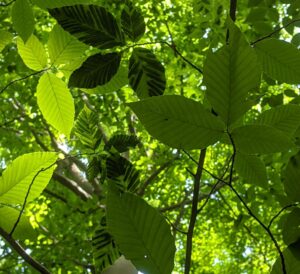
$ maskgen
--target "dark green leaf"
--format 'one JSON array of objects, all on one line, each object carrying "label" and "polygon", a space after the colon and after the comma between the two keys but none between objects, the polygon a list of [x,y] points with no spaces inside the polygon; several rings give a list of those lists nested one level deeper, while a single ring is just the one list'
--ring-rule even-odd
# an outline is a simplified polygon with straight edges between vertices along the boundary
[{"label": "dark green leaf", "polygon": [[291,157],[286,168],[285,172],[284,185],[285,191],[290,201],[300,201],[300,186],[299,182],[300,174],[300,153],[297,154]]},{"label": "dark green leaf", "polygon": [[166,83],[165,74],[165,70],[161,63],[157,60],[155,56],[150,50],[143,48],[135,48],[133,51],[129,61],[129,69],[128,76],[130,85],[137,94],[139,98],[144,98],[152,96],[162,95],[165,89]]},{"label": "dark green leaf", "polygon": [[292,148],[294,145],[288,136],[281,131],[277,129],[270,126],[262,125],[248,125],[236,128],[232,131],[232,136],[237,149],[243,153],[248,154],[265,154],[286,151]]},{"label": "dark green leaf", "polygon": [[117,72],[120,64],[121,59],[121,55],[118,53],[112,53],[104,54],[99,53],[89,57],[82,65],[81,67],[74,71],[70,77],[69,82],[69,86],[73,87],[86,88],[93,88],[99,85],[103,85],[109,82]]},{"label": "dark green leaf", "polygon": [[141,101],[128,104],[136,114],[146,129],[153,137],[166,144],[172,147],[178,148],[191,149],[203,148],[213,144],[219,140],[225,129],[224,123],[217,117],[205,109],[204,108],[201,103],[186,98],[182,96],[172,95],[168,96],[161,96],[149,98]]},{"label": "dark green leaf", "polygon": [[127,4],[122,11],[121,18],[121,25],[123,30],[128,36],[131,40],[135,42],[139,40],[143,35],[145,31],[145,24],[144,19],[139,9],[135,8],[132,3]]},{"label": "dark green leaf", "polygon": [[105,8],[94,5],[73,5],[75,6],[70,6],[52,9],[49,10],[49,12],[58,22],[64,29],[76,37],[81,41],[85,43],[96,47],[100,49],[106,49],[124,45],[124,36],[119,27],[116,20],[111,13],[106,10]]},{"label": "dark green leaf", "polygon": [[143,200],[134,194],[126,193],[121,194],[111,189],[109,190],[107,201],[107,220],[109,232],[112,234],[121,251],[127,259],[131,260],[138,270],[150,274],[168,274],[172,273],[174,262],[175,247],[173,235],[171,235],[170,228],[162,215],[155,209],[150,206]]},{"label": "dark green leaf", "polygon": [[117,134],[110,138],[108,142],[105,146],[105,149],[108,150],[112,147],[113,147],[120,153],[128,151],[131,148],[133,148],[140,143],[136,136],[134,135],[129,135]]},{"label": "dark green leaf", "polygon": [[296,242],[300,240],[300,210],[299,208],[295,208],[292,212],[288,214],[286,219],[285,220],[283,227],[282,234],[283,232],[283,239],[285,243],[285,244],[289,245]]}]

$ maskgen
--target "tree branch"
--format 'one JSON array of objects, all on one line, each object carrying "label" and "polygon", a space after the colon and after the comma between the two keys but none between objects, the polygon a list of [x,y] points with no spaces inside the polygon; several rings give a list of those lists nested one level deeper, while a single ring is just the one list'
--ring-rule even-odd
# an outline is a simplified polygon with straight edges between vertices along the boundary
[{"label": "tree branch", "polygon": [[50,274],[50,271],[45,268],[42,264],[37,261],[32,257],[28,254],[26,252],[22,246],[15,240],[12,238],[10,234],[9,234],[0,227],[0,234],[10,245],[25,261],[35,269],[41,273],[46,274]]},{"label": "tree branch", "polygon": [[14,3],[16,0],[13,0],[7,3],[1,2],[0,3],[0,7],[6,7]]},{"label": "tree branch", "polygon": [[273,217],[270,221],[268,227],[269,230],[271,226],[275,219],[280,216],[280,214],[284,211],[289,208],[294,207],[299,205],[299,203],[295,203],[293,204],[287,205],[284,207],[274,216]]},{"label": "tree branch", "polygon": [[202,149],[200,155],[196,173],[194,177],[194,183],[193,196],[191,214],[188,231],[187,236],[186,250],[185,267],[185,274],[189,274],[190,272],[191,263],[192,247],[192,242],[194,229],[196,221],[197,215],[198,198],[200,189],[200,183],[202,175],[205,158],[206,153],[206,149]]}]

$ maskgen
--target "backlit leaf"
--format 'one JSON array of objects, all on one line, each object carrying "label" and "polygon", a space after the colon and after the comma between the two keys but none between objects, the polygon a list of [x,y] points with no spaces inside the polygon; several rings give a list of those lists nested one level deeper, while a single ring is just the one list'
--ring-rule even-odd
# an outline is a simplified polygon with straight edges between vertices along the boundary
[{"label": "backlit leaf", "polygon": [[8,43],[12,42],[13,36],[11,33],[3,30],[0,30],[0,50],[1,52]]},{"label": "backlit leaf", "polygon": [[53,74],[49,73],[45,73],[40,79],[37,88],[37,93],[36,93],[38,105],[46,121],[59,131],[69,137],[73,124],[75,112],[74,103],[72,96],[64,81],[58,78]]},{"label": "backlit leaf", "polygon": [[182,96],[172,95],[168,96],[161,96],[149,98],[138,102],[128,104],[138,117],[147,130],[153,137],[166,144],[172,147],[178,148],[191,149],[203,148],[213,144],[219,140],[225,129],[224,123],[218,118],[204,108],[201,103],[186,98]]}]

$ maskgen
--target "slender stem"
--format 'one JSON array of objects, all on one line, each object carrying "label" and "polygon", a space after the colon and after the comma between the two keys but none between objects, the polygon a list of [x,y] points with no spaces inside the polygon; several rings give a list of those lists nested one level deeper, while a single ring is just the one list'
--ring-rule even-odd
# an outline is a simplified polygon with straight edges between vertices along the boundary
[{"label": "slender stem", "polygon": [[0,227],[0,234],[10,245],[25,261],[35,269],[41,273],[46,274],[50,274],[50,271],[45,268],[42,264],[37,261],[27,253],[26,252],[22,246],[16,241],[12,238],[10,234],[9,234]]},{"label": "slender stem", "polygon": [[187,236],[186,250],[185,267],[185,274],[189,274],[190,272],[191,265],[192,245],[193,234],[197,216],[197,213],[198,199],[200,188],[200,183],[202,175],[205,158],[206,153],[206,149],[202,149],[200,155],[198,163],[197,171],[194,177],[194,181],[193,196],[191,214],[188,231]]},{"label": "slender stem", "polygon": [[284,211],[289,208],[294,207],[299,205],[299,203],[296,203],[288,205],[285,206],[275,215],[273,217],[270,221],[268,227],[269,230],[271,226],[275,219],[280,216],[280,214]]}]

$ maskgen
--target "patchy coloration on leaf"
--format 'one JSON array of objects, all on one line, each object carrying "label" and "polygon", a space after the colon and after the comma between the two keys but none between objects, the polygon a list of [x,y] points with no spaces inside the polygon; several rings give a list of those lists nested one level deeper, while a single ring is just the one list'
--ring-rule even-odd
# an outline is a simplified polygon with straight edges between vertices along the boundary
[{"label": "patchy coloration on leaf", "polygon": [[239,118],[250,108],[252,104],[248,99],[250,90],[253,90],[259,86],[261,73],[257,57],[254,51],[246,41],[238,28],[232,23],[229,25],[230,35],[229,45],[226,45],[214,53],[208,53],[204,66],[203,77],[203,82],[207,89],[206,91],[207,97],[214,110],[224,121],[228,126],[234,122]]},{"label": "patchy coloration on leaf", "polygon": [[295,146],[294,145],[290,138],[281,131],[273,127],[264,125],[247,125],[233,129],[232,136],[237,150],[243,153],[248,154],[267,154],[271,153],[287,151]]},{"label": "patchy coloration on leaf", "polygon": [[4,48],[5,46],[11,42],[12,42],[13,37],[12,33],[2,30],[0,30],[0,53]]},{"label": "patchy coloration on leaf", "polygon": [[293,84],[300,84],[300,53],[298,49],[294,45],[289,43],[285,41],[280,40],[271,38],[272,39],[266,39],[255,44],[255,48],[258,55],[262,63],[264,72],[273,79],[282,82]]},{"label": "patchy coloration on leaf", "polygon": [[89,57],[82,65],[81,67],[74,71],[70,77],[69,82],[69,87],[90,88],[94,88],[99,85],[103,85],[108,83],[118,71],[120,64],[121,58],[121,54],[117,53],[113,53],[103,54],[99,53]]},{"label": "patchy coloration on leaf", "polygon": [[268,185],[267,182],[267,177],[266,168],[263,162],[258,156],[252,155],[246,155],[241,153],[237,153],[236,155],[235,162],[234,161],[236,171],[245,179],[246,183],[253,185],[256,185],[266,189]]},{"label": "patchy coloration on leaf", "polygon": [[33,13],[32,8],[29,3],[28,0],[16,0],[12,8],[12,19],[13,25],[18,34],[22,39],[25,44],[31,35],[33,32],[35,24],[34,16]]},{"label": "patchy coloration on leaf", "polygon": [[73,5],[78,4],[84,4],[89,3],[89,0],[32,0],[32,2],[41,8],[47,9],[56,8],[60,7]]},{"label": "patchy coloration on leaf", "polygon": [[38,105],[43,115],[47,122],[59,131],[64,134],[65,134],[68,139],[73,126],[75,111],[74,102],[71,94],[64,81],[58,78],[53,74],[49,73],[45,73],[39,80],[36,93]]},{"label": "patchy coloration on leaf", "polygon": [[[2,206],[4,207],[0,207],[0,227],[6,231],[7,233],[11,232],[19,216],[20,212],[20,211],[14,208],[6,206]],[[37,235],[26,216],[22,215],[20,220],[13,234],[12,235],[13,238],[19,240],[23,240],[28,239],[33,240],[35,239]],[[0,200],[1,202],[1,197]]]},{"label": "patchy coloration on leaf", "polygon": [[138,117],[146,129],[152,136],[165,144],[175,148],[191,149],[204,148],[217,142],[225,130],[225,126],[223,122],[204,108],[201,103],[192,100],[182,96],[172,95],[167,96],[161,96],[149,98],[141,101],[128,104]]},{"label": "patchy coloration on leaf", "polygon": [[30,37],[24,45],[24,43],[21,38],[17,39],[18,52],[26,66],[33,70],[34,70],[38,71],[46,68],[47,64],[47,57],[45,49],[42,44],[38,39],[36,36],[32,35]]},{"label": "patchy coloration on leaf", "polygon": [[162,95],[166,87],[165,70],[161,63],[157,60],[155,55],[149,50],[144,48],[134,48],[131,56],[129,62],[129,71],[128,73],[129,83],[132,88],[136,93],[138,97],[142,99],[148,97]]},{"label": "patchy coloration on leaf", "polygon": [[49,35],[48,43],[48,47],[51,64],[58,65],[68,64],[74,60],[82,58],[82,56],[88,48],[88,46],[78,40],[67,32],[62,29],[59,25],[55,25]]},{"label": "patchy coloration on leaf", "polygon": [[109,150],[113,147],[114,148],[120,153],[126,152],[127,151],[131,148],[133,148],[139,144],[140,142],[138,138],[134,135],[115,134],[110,138],[105,146],[105,150]]},{"label": "patchy coloration on leaf", "polygon": [[121,18],[121,25],[122,29],[127,36],[133,41],[136,42],[144,35],[145,31],[145,22],[140,10],[134,7],[132,3],[130,3],[126,5],[122,11]]},{"label": "patchy coloration on leaf", "polygon": [[[27,202],[31,201],[39,196],[40,194],[47,185],[52,176],[53,171],[56,167],[55,163],[57,158],[57,154],[52,152],[38,152],[32,153],[25,154],[19,157],[12,162],[5,170],[0,178],[0,202],[4,203],[17,204],[23,204],[26,195],[30,187],[30,191],[27,200]],[[34,179],[35,175],[37,177]]]},{"label": "patchy coloration on leaf", "polygon": [[300,202],[300,186],[299,182],[300,174],[300,153],[297,154],[291,157],[286,167],[284,181],[284,188],[289,200],[293,202]]},{"label": "patchy coloration on leaf", "polygon": [[112,188],[110,188],[108,193],[107,204],[107,219],[108,229],[114,238],[121,251],[127,259],[131,260],[138,270],[144,273],[159,274],[168,274],[172,273],[174,263],[175,245],[173,236],[171,234],[170,228],[163,216],[156,210],[139,197],[130,193],[125,193],[121,194]]},{"label": "patchy coloration on leaf", "polygon": [[65,30],[76,37],[81,41],[89,45],[102,49],[107,49],[124,45],[124,35],[120,29],[114,16],[104,8],[96,5],[75,5],[60,8],[50,9],[49,12]]},{"label": "patchy coloration on leaf", "polygon": [[300,106],[298,105],[289,104],[287,105],[282,105],[275,107],[271,108],[271,109],[264,112],[260,115],[258,117],[256,121],[257,124],[262,125],[266,125],[271,126],[281,131],[287,135],[292,136],[300,125]]}]

